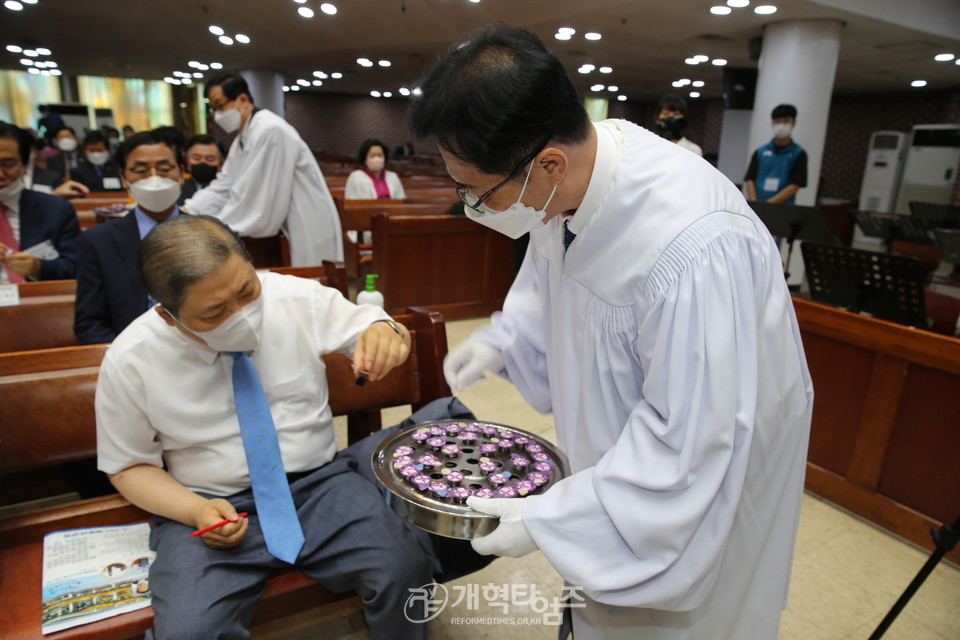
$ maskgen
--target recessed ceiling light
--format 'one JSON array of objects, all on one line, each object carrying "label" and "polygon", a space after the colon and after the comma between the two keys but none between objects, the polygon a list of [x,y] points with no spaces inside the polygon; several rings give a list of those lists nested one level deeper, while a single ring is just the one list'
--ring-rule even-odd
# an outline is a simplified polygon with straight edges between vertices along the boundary
[{"label": "recessed ceiling light", "polygon": [[180,71],[176,71],[172,72],[172,75],[176,77],[184,76],[189,77],[189,76],[190,75]]},{"label": "recessed ceiling light", "polygon": [[216,62],[211,62],[209,66],[211,69],[218,70],[222,69],[223,67],[222,63]]},{"label": "recessed ceiling light", "polygon": [[688,94],[690,98],[699,98],[701,94],[700,93],[700,92],[693,91]]},{"label": "recessed ceiling light", "polygon": [[727,64],[727,60],[718,58],[711,61],[714,66],[723,66]]},{"label": "recessed ceiling light", "polygon": [[238,42],[242,44],[246,44],[250,43],[250,38],[244,34],[236,34],[235,38],[237,42]]},{"label": "recessed ceiling light", "polygon": [[40,55],[34,50],[32,50],[28,49],[23,51],[23,55],[30,57],[37,57]]},{"label": "recessed ceiling light", "polygon": [[328,76],[325,72],[321,71],[314,71],[313,74],[316,77],[322,79],[326,79]]},{"label": "recessed ceiling light", "polygon": [[312,85],[318,87],[323,85],[323,84],[322,80],[316,79],[312,81]]},{"label": "recessed ceiling light", "polygon": [[704,83],[706,82],[698,80],[692,82],[692,86],[695,87],[702,87],[706,84]]},{"label": "recessed ceiling light", "polygon": [[27,70],[27,71],[32,74],[39,74],[40,72],[40,70],[32,67]]},{"label": "recessed ceiling light", "polygon": [[38,3],[38,0],[20,0],[23,4],[27,4],[34,5]]},{"label": "recessed ceiling light", "polygon": [[914,87],[923,87],[927,85],[927,81],[925,80],[915,80],[911,82],[911,86]]},{"label": "recessed ceiling light", "polygon": [[583,73],[587,73],[592,72],[596,68],[594,65],[590,64],[585,64],[581,65],[580,70]]},{"label": "recessed ceiling light", "polygon": [[694,56],[693,55],[693,59],[698,61],[699,62],[706,62],[710,59],[707,55],[699,54]]},{"label": "recessed ceiling light", "polygon": [[320,8],[322,12],[328,15],[335,15],[338,10],[336,6],[330,3],[323,3]]},{"label": "recessed ceiling light", "polygon": [[357,63],[364,67],[372,67],[373,65],[372,61],[366,58],[357,58]]},{"label": "recessed ceiling light", "polygon": [[336,79],[341,79],[343,76],[343,74],[339,72],[335,72],[331,74],[331,78]]},{"label": "recessed ceiling light", "polygon": [[54,76],[58,76],[62,75],[62,72],[58,69],[54,69],[50,71],[50,75]]},{"label": "recessed ceiling light", "polygon": [[555,39],[565,41],[571,40],[572,37],[571,34],[558,32],[554,35]]},{"label": "recessed ceiling light", "polygon": [[188,85],[193,83],[191,82],[193,82],[191,78],[186,78],[181,80],[181,84]]},{"label": "recessed ceiling light", "polygon": [[196,68],[201,71],[205,71],[209,70],[209,66],[201,63]]},{"label": "recessed ceiling light", "polygon": [[7,45],[6,48],[7,51],[13,53],[20,53],[23,51],[22,47],[15,45]]},{"label": "recessed ceiling light", "polygon": [[58,67],[58,63],[57,63],[54,61],[47,61],[47,63],[46,63],[48,68],[54,68]]},{"label": "recessed ceiling light", "polygon": [[296,91],[294,92],[300,91],[300,86],[298,85],[295,85],[291,86],[291,91]]},{"label": "recessed ceiling light", "polygon": [[951,53],[942,53],[935,56],[935,61],[941,62],[950,61],[955,58],[955,54]]},{"label": "recessed ceiling light", "polygon": [[224,31],[221,27],[213,25],[212,25],[207,29],[214,35],[219,36],[224,35]]},{"label": "recessed ceiling light", "polygon": [[378,64],[382,67],[390,67],[392,63],[388,60],[379,60]]},{"label": "recessed ceiling light", "polygon": [[960,58],[958,58],[955,62],[956,65],[960,65]]},{"label": "recessed ceiling light", "polygon": [[370,94],[371,96],[377,98],[381,97],[381,93],[378,91],[374,90],[370,92]]},{"label": "recessed ceiling light", "polygon": [[14,11],[19,11],[23,9],[23,5],[21,3],[14,0],[7,0],[4,4],[5,8]]},{"label": "recessed ceiling light", "polygon": [[38,61],[33,64],[38,68],[46,68],[46,63],[42,61]]},{"label": "recessed ceiling light", "polygon": [[228,36],[224,35],[223,35],[219,37],[219,41],[223,44],[228,46],[233,44],[234,43],[233,39]]},{"label": "recessed ceiling light", "polygon": [[591,91],[595,91],[595,92],[604,90],[605,89],[605,85],[600,84],[596,84],[590,87]]},{"label": "recessed ceiling light", "polygon": [[777,12],[777,7],[772,5],[759,5],[753,9],[755,13],[761,15],[769,15]]},{"label": "recessed ceiling light", "polygon": [[44,69],[40,71],[40,74],[43,76],[50,76],[51,74],[52,73],[48,70]]},{"label": "recessed ceiling light", "polygon": [[678,81],[674,81],[673,83],[672,81],[672,86],[676,88],[679,88],[684,86],[684,84]]},{"label": "recessed ceiling light", "polygon": [[748,0],[727,0],[726,4],[731,7],[736,8],[742,8],[748,6],[751,2]]},{"label": "recessed ceiling light", "polygon": [[715,15],[727,15],[731,13],[732,9],[727,6],[714,6],[710,8],[710,12]]},{"label": "recessed ceiling light", "polygon": [[203,73],[197,72],[196,72],[192,74],[194,78],[198,78],[198,79],[203,77]]},{"label": "recessed ceiling light", "polygon": [[612,67],[607,66],[603,66],[599,68],[599,72],[605,74],[613,73],[611,72],[613,71]]},{"label": "recessed ceiling light", "polygon": [[698,60],[692,57],[689,57],[684,60],[685,64],[691,65],[695,65],[700,64]]},{"label": "recessed ceiling light", "polygon": [[310,86],[310,82],[306,80],[302,79],[299,79],[296,81],[298,85],[305,86]]},{"label": "recessed ceiling light", "polygon": [[307,0],[295,0],[293,1],[299,4],[303,4],[306,3]]},{"label": "recessed ceiling light", "polygon": [[33,60],[31,60],[28,58],[23,58],[19,61],[22,65],[29,66],[33,66],[34,64]]},{"label": "recessed ceiling light", "polygon": [[36,51],[39,55],[44,56],[48,56],[52,54],[51,50],[50,50],[46,48],[37,48]]},{"label": "recessed ceiling light", "polygon": [[421,95],[422,91],[421,88],[417,87],[412,90],[412,94],[415,96],[417,96]]},{"label": "recessed ceiling light", "polygon": [[401,87],[398,92],[403,96],[409,96],[411,92],[410,91],[410,90],[405,87]]},{"label": "recessed ceiling light", "polygon": [[623,95],[619,95],[617,98],[617,100],[622,102],[627,100],[627,96]]},{"label": "recessed ceiling light", "polygon": [[290,91],[290,87],[285,85],[285,86],[282,87],[282,89],[284,92],[288,92]]},{"label": "recessed ceiling light", "polygon": [[188,61],[187,66],[193,68],[198,68],[200,65],[200,63],[196,61],[190,60],[192,61]]},{"label": "recessed ceiling light", "polygon": [[689,79],[684,78],[677,81],[682,85],[680,86],[685,86],[691,84],[691,80]]},{"label": "recessed ceiling light", "polygon": [[573,36],[576,32],[577,31],[573,28],[567,27],[561,27],[556,31],[559,33],[563,33]]},{"label": "recessed ceiling light", "polygon": [[[383,97],[389,98],[392,97],[392,92],[391,92],[388,91],[383,93]],[[478,1],[480,0],[476,0]]]},{"label": "recessed ceiling light", "polygon": [[599,33],[595,32],[587,32],[589,33],[585,33],[584,37],[588,40],[596,41],[601,39],[602,37],[603,36]]},{"label": "recessed ceiling light", "polygon": [[315,14],[313,10],[307,7],[299,7],[298,12],[302,17],[307,18],[312,18]]},{"label": "recessed ceiling light", "polygon": [[612,85],[607,87],[607,90],[611,92],[616,92],[620,89],[618,88],[620,87]]}]

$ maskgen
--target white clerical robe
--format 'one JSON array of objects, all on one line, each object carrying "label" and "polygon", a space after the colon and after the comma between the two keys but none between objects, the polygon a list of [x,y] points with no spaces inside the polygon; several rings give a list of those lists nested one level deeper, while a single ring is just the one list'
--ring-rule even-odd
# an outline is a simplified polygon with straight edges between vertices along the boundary
[{"label": "white clerical robe", "polygon": [[326,183],[312,153],[293,127],[280,117],[266,109],[259,109],[251,116],[242,132],[234,140],[222,169],[214,181],[185,202],[184,206],[191,214],[203,214],[217,217],[242,236],[267,237],[283,232],[289,240],[292,266],[320,265],[323,260],[343,260],[342,236],[339,215]]},{"label": "white clerical robe", "polygon": [[597,125],[599,154],[585,198],[569,224],[577,236],[565,254],[560,216],[534,231],[524,263],[499,315],[473,338],[501,349],[506,363],[502,372],[537,410],[554,412],[559,445],[569,458],[573,474],[540,496],[527,497],[522,518],[534,541],[569,585],[583,588],[587,607],[573,609],[575,638],[774,640],[785,603],[799,514],[812,405],[812,389],[793,308],[773,239],[732,183],[701,158],[629,122],[609,121]]}]

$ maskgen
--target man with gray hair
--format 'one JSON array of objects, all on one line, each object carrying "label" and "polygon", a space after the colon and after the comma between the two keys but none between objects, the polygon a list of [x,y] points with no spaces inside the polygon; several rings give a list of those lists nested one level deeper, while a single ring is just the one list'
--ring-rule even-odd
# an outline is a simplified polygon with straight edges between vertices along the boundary
[{"label": "man with gray hair", "polygon": [[[333,591],[357,590],[364,602],[373,638],[423,638],[424,626],[408,622],[403,611],[409,589],[427,583],[442,570],[434,540],[394,515],[371,480],[358,471],[358,464],[369,466],[370,442],[383,432],[338,453],[321,354],[337,352],[352,356],[354,366],[376,382],[408,357],[411,336],[378,307],[349,303],[338,291],[305,279],[255,271],[243,244],[225,224],[207,216],[181,216],[157,226],[141,242],[137,266],[147,291],[160,303],[128,326],[105,353],[96,393],[99,467],[128,500],[153,514],[150,547],[158,553],[150,574],[155,619],[150,638],[245,638],[267,576],[275,568],[293,565]],[[440,400],[420,410],[412,419],[431,420],[470,414],[459,402]]]}]

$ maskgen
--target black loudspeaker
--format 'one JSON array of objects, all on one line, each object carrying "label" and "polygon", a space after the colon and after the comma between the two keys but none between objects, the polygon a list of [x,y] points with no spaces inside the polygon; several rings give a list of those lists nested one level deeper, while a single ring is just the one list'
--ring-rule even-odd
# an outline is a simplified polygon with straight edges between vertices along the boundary
[{"label": "black loudspeaker", "polygon": [[743,109],[748,110],[753,108],[758,70],[753,68],[724,67],[723,74],[723,100],[725,109]]}]

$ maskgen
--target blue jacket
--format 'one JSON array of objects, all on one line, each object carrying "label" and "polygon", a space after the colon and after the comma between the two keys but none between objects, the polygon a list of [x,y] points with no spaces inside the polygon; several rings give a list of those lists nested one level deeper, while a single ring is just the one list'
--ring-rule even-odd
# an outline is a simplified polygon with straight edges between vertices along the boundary
[{"label": "blue jacket", "polygon": [[[756,176],[751,178],[752,171],[748,172],[747,179],[754,179],[758,200],[764,202],[790,184],[796,184],[801,187],[806,186],[806,153],[794,140],[782,147],[777,146],[772,140],[766,144],[758,148],[754,157],[756,164]],[[798,162],[802,162],[802,177],[791,181],[791,174],[801,167],[796,166]],[[795,204],[795,195],[784,202],[788,204]]]}]

